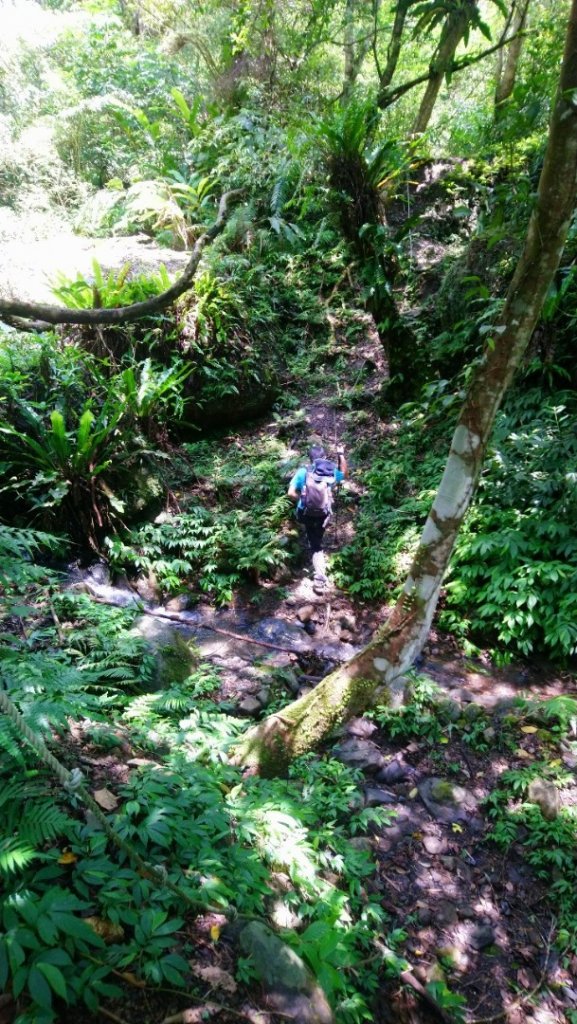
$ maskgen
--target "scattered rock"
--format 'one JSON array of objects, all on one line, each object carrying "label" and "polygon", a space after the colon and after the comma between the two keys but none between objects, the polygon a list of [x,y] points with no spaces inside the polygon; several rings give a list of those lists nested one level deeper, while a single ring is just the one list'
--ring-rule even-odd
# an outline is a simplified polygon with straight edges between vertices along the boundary
[{"label": "scattered rock", "polygon": [[369,719],[362,717],[364,718],[353,718],[347,723],[346,732],[355,737],[367,739],[377,731],[377,725]]},{"label": "scattered rock", "polygon": [[314,605],[308,604],[303,606],[302,606],[297,610],[296,615],[297,618],[300,622],[305,623],[311,620],[315,614],[316,609]]},{"label": "scattered rock", "polygon": [[427,853],[433,855],[443,853],[447,848],[447,840],[433,835],[425,835],[423,839],[423,846]]},{"label": "scattered rock", "polygon": [[474,694],[470,690],[463,688],[455,691],[454,697],[459,700],[463,703],[470,703],[474,702],[475,698]]},{"label": "scattered rock", "polygon": [[384,766],[379,772],[377,777],[379,782],[387,783],[391,785],[407,780],[412,776],[413,770],[398,758],[396,758]]},{"label": "scattered rock", "polygon": [[243,954],[251,956],[254,968],[267,993],[267,1003],[272,1010],[299,1024],[333,1024],[334,1017],[325,995],[313,976],[300,957],[268,928],[260,922],[252,922],[240,932],[239,944]]},{"label": "scattered rock", "polygon": [[439,778],[432,777],[424,780],[418,784],[418,792],[429,813],[438,820],[446,822],[454,822],[468,820],[470,816],[477,808],[477,802],[472,793],[464,788]]},{"label": "scattered rock", "polygon": [[347,630],[341,630],[339,638],[342,642],[347,643],[352,643],[355,638],[351,632]]},{"label": "scattered rock", "polygon": [[306,633],[311,636],[315,635],[317,631],[317,625],[311,620],[309,620],[304,623],[304,628]]},{"label": "scattered rock", "polygon": [[426,906],[419,908],[417,912],[417,917],[420,924],[424,926],[429,926],[432,922],[434,917],[433,912],[430,907]]},{"label": "scattered rock", "polygon": [[266,707],[270,701],[270,688],[263,687],[255,695],[256,699],[262,707]]},{"label": "scattered rock", "polygon": [[361,851],[372,852],[373,848],[372,840],[366,836],[357,836],[359,837],[354,837],[349,840],[349,846]]},{"label": "scattered rock", "polygon": [[467,904],[462,904],[457,907],[457,913],[459,918],[463,920],[474,920],[476,916],[475,910],[471,905]]},{"label": "scattered rock", "polygon": [[365,806],[370,807],[374,807],[386,804],[393,804],[398,802],[398,797],[389,791],[379,787],[369,787],[364,790],[365,798]]},{"label": "scattered rock", "polygon": [[558,790],[554,783],[540,778],[535,778],[529,784],[527,792],[528,801],[537,805],[540,809],[543,816],[546,820],[552,821],[558,816],[560,808],[560,799]]},{"label": "scattered rock", "polygon": [[457,922],[457,908],[455,904],[448,900],[441,900],[435,909],[435,921],[442,927],[447,927]]},{"label": "scattered rock", "polygon": [[467,722],[473,722],[477,720],[483,716],[484,712],[483,708],[479,705],[475,703],[469,703],[465,708],[463,713],[464,717]]},{"label": "scattered rock", "polygon": [[350,737],[335,747],[333,751],[335,757],[350,766],[372,774],[378,770],[384,765],[384,758],[378,746],[370,740]]},{"label": "scattered rock", "polygon": [[171,598],[165,602],[164,607],[167,611],[175,612],[178,613],[187,610],[190,606],[190,596],[187,594],[180,594]]},{"label": "scattered rock", "polygon": [[488,744],[492,744],[495,742],[497,735],[495,728],[489,725],[483,732],[483,737]]},{"label": "scattered rock", "polygon": [[496,939],[496,935],[495,931],[491,925],[481,924],[474,928],[469,938],[469,944],[476,949],[481,950],[495,944]]},{"label": "scattered rock", "polygon": [[240,715],[244,717],[256,717],[262,709],[262,706],[260,702],[257,698],[249,696],[243,699],[237,706],[237,710]]},{"label": "scattered rock", "polygon": [[357,624],[355,616],[353,614],[344,612],[340,614],[339,619],[339,623],[343,630],[346,630],[354,633],[357,629]]}]

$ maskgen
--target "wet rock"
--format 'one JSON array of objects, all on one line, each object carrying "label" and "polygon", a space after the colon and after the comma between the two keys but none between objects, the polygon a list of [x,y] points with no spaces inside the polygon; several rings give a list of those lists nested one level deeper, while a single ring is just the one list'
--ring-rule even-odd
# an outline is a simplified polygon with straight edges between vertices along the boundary
[{"label": "wet rock", "polygon": [[413,769],[401,760],[396,758],[384,766],[379,772],[377,776],[378,781],[391,785],[405,781],[411,777],[413,773]]},{"label": "wet rock", "polygon": [[311,620],[315,614],[315,606],[311,604],[306,605],[302,606],[297,610],[296,615],[297,618],[300,622],[305,623]]},{"label": "wet rock", "polygon": [[105,586],[110,585],[110,573],[107,565],[101,562],[97,562],[90,567],[87,572],[87,581],[100,586]]},{"label": "wet rock", "polygon": [[346,731],[349,735],[367,739],[377,731],[377,725],[368,718],[360,717],[362,718],[352,718],[347,724]]},{"label": "wet rock", "polygon": [[[250,629],[250,634],[256,639],[260,639],[270,643],[275,643],[296,649],[308,646],[308,641],[301,626],[283,619],[272,617],[266,617]],[[286,657],[286,652],[277,652],[282,654]]]},{"label": "wet rock", "polygon": [[495,931],[491,925],[483,924],[476,926],[471,933],[468,943],[476,949],[481,950],[494,944],[496,940],[496,935]]},{"label": "wet rock", "polygon": [[262,706],[258,699],[254,697],[246,697],[237,706],[237,710],[240,715],[244,717],[256,717],[262,709]]},{"label": "wet rock", "polygon": [[317,650],[318,656],[326,661],[339,664],[350,659],[356,652],[355,648],[350,644],[344,643],[338,642],[328,642],[320,646]]},{"label": "wet rock", "polygon": [[298,955],[261,922],[252,922],[239,933],[239,944],[243,953],[251,957],[256,972],[267,993],[267,1005],[274,1011],[299,1024],[333,1024],[334,1018],[325,995],[310,971]]},{"label": "wet rock", "polygon": [[311,620],[307,620],[304,625],[305,632],[310,636],[314,636],[317,631],[317,627],[316,623]]},{"label": "wet rock", "polygon": [[384,758],[378,746],[370,740],[353,737],[345,740],[334,748],[333,753],[337,759],[350,766],[372,774],[378,770],[384,765]]},{"label": "wet rock", "polygon": [[365,806],[372,807],[389,804],[394,804],[398,802],[398,797],[389,791],[379,787],[369,787],[364,790],[365,798]]},{"label": "wet rock", "polygon": [[552,821],[558,816],[560,808],[560,799],[557,787],[552,782],[539,778],[535,778],[529,783],[527,794],[528,801],[537,805],[540,809],[543,816],[546,820]]},{"label": "wet rock", "polygon": [[146,577],[142,576],[137,578],[134,584],[134,589],[142,600],[150,604],[158,604],[160,597],[160,593],[157,581],[154,575],[151,573]]}]

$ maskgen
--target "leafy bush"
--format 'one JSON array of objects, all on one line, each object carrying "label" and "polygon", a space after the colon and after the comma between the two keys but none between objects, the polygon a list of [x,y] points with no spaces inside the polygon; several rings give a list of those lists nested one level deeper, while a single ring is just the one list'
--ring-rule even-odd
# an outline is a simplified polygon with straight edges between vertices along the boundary
[{"label": "leafy bush", "polygon": [[538,650],[563,661],[577,651],[577,530],[573,513],[577,483],[577,474],[572,470],[577,456],[577,436],[574,429],[575,393],[563,392],[548,397],[541,390],[514,395],[498,418],[476,502],[460,536],[446,586],[446,609],[440,620],[448,628],[469,632],[474,638],[484,633],[494,637],[502,655],[529,654]]}]

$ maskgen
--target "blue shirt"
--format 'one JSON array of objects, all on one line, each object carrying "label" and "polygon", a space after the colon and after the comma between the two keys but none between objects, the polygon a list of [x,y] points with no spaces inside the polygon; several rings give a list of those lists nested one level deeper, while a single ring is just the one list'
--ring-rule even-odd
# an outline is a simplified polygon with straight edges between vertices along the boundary
[{"label": "blue shirt", "polygon": [[[301,494],[305,486],[307,472],[311,467],[303,466],[295,473],[290,482],[289,486],[289,490],[295,490]],[[344,473],[335,467],[334,479],[328,483],[331,488],[335,485],[343,481],[345,477]],[[301,497],[297,504],[297,508],[303,508],[303,501]]]}]

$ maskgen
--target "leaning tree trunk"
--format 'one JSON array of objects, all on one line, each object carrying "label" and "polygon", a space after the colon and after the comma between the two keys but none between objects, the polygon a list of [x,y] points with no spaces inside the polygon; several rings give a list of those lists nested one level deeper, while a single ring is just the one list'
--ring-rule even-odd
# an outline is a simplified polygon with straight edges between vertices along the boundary
[{"label": "leaning tree trunk", "polygon": [[506,47],[498,51],[497,76],[494,104],[495,119],[498,120],[502,115],[515,86],[516,74],[524,39],[524,30],[526,26],[530,0],[520,0],[515,10],[511,24],[512,40]]},{"label": "leaning tree trunk", "polygon": [[560,82],[551,122],[549,139],[535,206],[529,225],[524,248],[506,298],[505,306],[459,416],[442,480],[428,517],[404,589],[389,619],[360,653],[323,680],[315,690],[250,730],[235,752],[236,761],[258,767],[262,773],[282,773],[293,758],[313,748],[337,726],[366,707],[411,665],[426,640],[457,534],[474,494],[497,410],[526,349],[538,319],[547,290],[558,268],[574,209],[577,192],[577,105],[572,101],[577,89],[577,0],[572,0]]},{"label": "leaning tree trunk", "polygon": [[390,39],[387,51],[387,58],[385,66],[379,75],[379,90],[382,91],[387,89],[392,82],[397,66],[401,48],[404,29],[406,19],[411,0],[398,0],[395,9],[395,16]]},{"label": "leaning tree trunk", "polygon": [[451,68],[457,47],[464,37],[470,18],[469,13],[464,6],[448,16],[443,26],[439,43],[432,62],[430,76],[411,132],[415,135],[423,133],[428,127],[444,76]]}]

